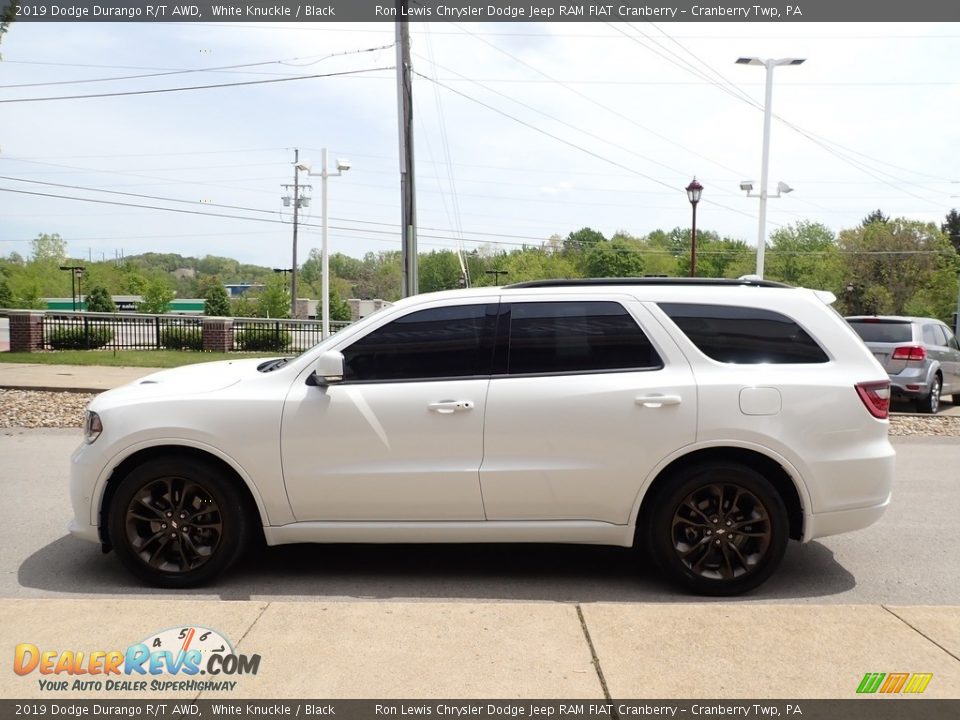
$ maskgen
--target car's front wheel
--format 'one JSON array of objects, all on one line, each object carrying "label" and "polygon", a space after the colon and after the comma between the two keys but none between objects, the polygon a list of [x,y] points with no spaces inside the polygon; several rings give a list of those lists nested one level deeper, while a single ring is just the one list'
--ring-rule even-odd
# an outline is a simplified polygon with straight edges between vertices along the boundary
[{"label": "car's front wheel", "polygon": [[753,589],[765,581],[775,570],[783,557],[789,537],[789,518],[783,500],[767,479],[753,469],[736,463],[720,462],[687,467],[679,471],[657,497],[651,522],[651,548],[656,561],[672,580],[695,593],[707,595],[734,595]]},{"label": "car's front wheel", "polygon": [[108,525],[109,539],[122,563],[133,573],[149,584],[169,588],[192,587],[208,581],[231,565],[241,554],[249,534],[249,519],[243,500],[232,482],[213,464],[194,459],[171,457],[150,460],[132,470],[120,483],[110,502]]},{"label": "car's front wheel", "polygon": [[942,389],[941,381],[939,376],[935,375],[932,382],[929,395],[918,400],[918,410],[923,413],[930,414],[935,414],[939,411],[941,389]]}]

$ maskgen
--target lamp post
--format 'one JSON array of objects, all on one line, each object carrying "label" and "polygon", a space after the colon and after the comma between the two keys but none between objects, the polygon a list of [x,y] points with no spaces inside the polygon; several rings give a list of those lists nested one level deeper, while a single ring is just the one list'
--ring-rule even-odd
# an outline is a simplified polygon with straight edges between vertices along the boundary
[{"label": "lamp post", "polygon": [[494,275],[494,281],[496,286],[499,286],[499,277],[502,273],[502,275],[508,275],[509,273],[507,270],[496,269],[492,270],[486,270],[485,273]]},{"label": "lamp post", "polygon": [[696,213],[697,205],[702,195],[703,187],[694,177],[690,184],[685,188],[688,199],[692,207],[691,249],[690,264],[690,277],[696,277],[696,249],[697,245],[696,230]]},{"label": "lamp post", "polygon": [[764,272],[764,257],[766,238],[766,211],[770,133],[772,111],[771,107],[773,82],[773,71],[776,66],[790,66],[802,64],[806,60],[801,58],[764,59],[753,57],[741,57],[736,60],[737,64],[764,66],[766,70],[762,158],[760,189],[759,195],[760,201],[757,258],[756,275],[762,279]]},{"label": "lamp post", "polygon": [[77,311],[77,302],[80,279],[84,271],[84,266],[59,266],[59,269],[63,271],[69,271],[71,274],[71,298],[73,311]]},{"label": "lamp post", "polygon": [[309,163],[299,163],[298,168],[313,176],[319,175],[321,179],[322,233],[321,258],[322,286],[322,338],[330,337],[329,279],[329,262],[327,233],[328,225],[327,181],[329,177],[335,177],[340,176],[352,167],[351,161],[343,159],[338,159],[335,173],[329,172],[327,166],[327,149],[323,148],[321,152],[321,170],[318,174],[312,172]]}]

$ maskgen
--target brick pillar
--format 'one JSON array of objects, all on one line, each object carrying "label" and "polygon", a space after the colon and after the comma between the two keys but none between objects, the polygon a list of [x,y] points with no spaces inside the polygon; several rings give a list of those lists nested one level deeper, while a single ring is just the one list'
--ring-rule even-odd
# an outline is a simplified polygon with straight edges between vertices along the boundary
[{"label": "brick pillar", "polygon": [[7,312],[9,319],[10,345],[10,352],[34,352],[43,350],[43,323],[44,313],[32,311],[17,311],[11,310]]},{"label": "brick pillar", "polygon": [[203,351],[228,352],[233,350],[234,334],[232,318],[214,317],[204,317],[202,323]]}]

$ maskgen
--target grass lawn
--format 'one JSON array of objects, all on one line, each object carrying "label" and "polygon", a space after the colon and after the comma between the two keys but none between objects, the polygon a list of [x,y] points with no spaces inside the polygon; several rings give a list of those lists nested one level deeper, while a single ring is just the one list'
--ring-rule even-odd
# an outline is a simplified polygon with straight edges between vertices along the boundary
[{"label": "grass lawn", "polygon": [[281,353],[271,354],[267,352],[238,352],[224,353],[158,350],[122,350],[68,351],[67,350],[29,353],[0,352],[0,363],[21,363],[132,367],[170,368],[197,363],[251,357],[278,357]]}]

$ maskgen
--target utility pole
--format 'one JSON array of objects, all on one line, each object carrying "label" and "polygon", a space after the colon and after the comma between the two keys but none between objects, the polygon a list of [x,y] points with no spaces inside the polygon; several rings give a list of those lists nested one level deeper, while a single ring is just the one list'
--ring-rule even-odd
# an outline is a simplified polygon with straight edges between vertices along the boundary
[{"label": "utility pole", "polygon": [[408,0],[396,0],[397,14],[400,18],[396,23],[396,57],[399,122],[399,155],[401,179],[402,229],[402,297],[418,294],[418,280],[413,145],[413,111],[409,31],[406,15]]},{"label": "utility pole", "polygon": [[299,187],[299,149],[295,149],[294,174],[293,228],[292,253],[291,276],[291,318],[297,318],[297,261],[298,221],[298,213],[300,204]]},{"label": "utility pole", "polygon": [[291,273],[291,318],[297,318],[297,282],[298,232],[299,212],[303,199],[300,194],[299,172],[304,169],[299,160],[299,149],[295,149],[294,170],[294,181],[293,185],[285,184],[281,186],[286,189],[293,188],[293,197],[287,196],[283,197],[284,206],[289,206],[292,202],[293,214],[292,262]]}]

